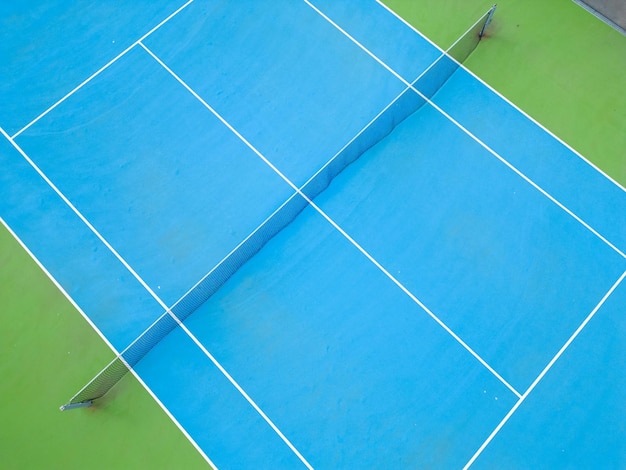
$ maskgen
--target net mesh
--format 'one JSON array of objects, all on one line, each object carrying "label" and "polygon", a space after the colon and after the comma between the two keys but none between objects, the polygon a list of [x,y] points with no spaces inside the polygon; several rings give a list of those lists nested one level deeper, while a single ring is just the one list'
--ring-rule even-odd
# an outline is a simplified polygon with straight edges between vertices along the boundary
[{"label": "net mesh", "polygon": [[300,193],[296,192],[167,311],[162,315],[60,409],[68,409],[87,404],[103,396],[154,347],[213,295],[237,270],[263,248],[265,244],[291,222],[308,204],[307,198],[312,200],[322,192],[342,170],[383,139],[401,122],[416,111],[441,88],[459,66],[477,46],[495,9],[495,5],[398,96],[300,188]]}]

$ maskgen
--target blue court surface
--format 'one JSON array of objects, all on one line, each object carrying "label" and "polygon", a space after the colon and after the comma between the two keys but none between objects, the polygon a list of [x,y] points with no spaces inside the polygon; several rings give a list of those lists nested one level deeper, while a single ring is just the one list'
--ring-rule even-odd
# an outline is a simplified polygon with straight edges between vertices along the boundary
[{"label": "blue court surface", "polygon": [[[45,3],[22,27],[8,30],[0,50],[3,73],[0,116],[0,217],[73,300],[113,350],[120,353],[199,282],[228,265],[208,299],[150,351],[135,367],[136,374],[211,464],[218,468],[393,468],[624,467],[626,328],[626,191],[461,66],[431,98],[417,86],[443,52],[377,1],[334,2],[329,0],[249,2],[172,1],[132,3],[112,11],[105,2]],[[21,19],[26,7],[15,3],[6,16]]]}]

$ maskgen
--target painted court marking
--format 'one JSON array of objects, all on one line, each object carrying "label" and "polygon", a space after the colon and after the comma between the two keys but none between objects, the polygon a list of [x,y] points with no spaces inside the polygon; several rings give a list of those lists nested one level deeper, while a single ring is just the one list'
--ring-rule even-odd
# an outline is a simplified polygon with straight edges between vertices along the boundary
[{"label": "painted court marking", "polygon": [[105,70],[126,54],[138,44],[138,42],[143,40],[149,36],[170,20],[195,0],[189,0],[158,24],[112,59],[55,103],[16,133],[11,136],[13,140],[58,106],[83,87]]},{"label": "painted court marking", "polygon": [[[409,89],[416,93],[469,136],[557,205],[598,237],[625,259],[626,255],[612,244],[599,233],[485,144],[414,87],[417,80],[447,53],[433,43],[413,27],[408,25],[444,53],[410,84],[314,6],[308,0],[304,0],[306,3],[406,85],[406,89],[398,96],[356,135],[311,178],[305,184],[298,188],[194,91],[143,44],[143,40],[194,1],[189,0],[164,20],[81,83],[62,98],[11,137],[0,127],[0,132],[81,220],[100,240],[165,310],[163,315],[170,314],[192,340],[237,389],[308,468],[312,468],[306,460],[202,344],[172,312],[154,292],[133,269],[37,166],[19,146],[14,139],[33,125],[136,46],[139,45],[210,111],[279,176],[296,191],[281,207],[298,194],[393,282],[518,397],[518,401],[479,449],[465,467],[470,466],[518,408],[605,302],[626,276],[626,271],[621,276],[526,391],[523,395],[518,392],[510,385],[460,338],[335,222],[302,192],[303,188],[326,167],[349,145],[371,125],[376,119]],[[0,220],[41,268],[115,353],[114,348],[65,291],[6,224],[1,217]],[[626,190],[576,151],[475,75],[469,71],[478,80],[585,161],[621,189]],[[201,454],[211,465],[215,466],[150,389],[131,368],[132,373],[148,391]],[[202,279],[207,277],[221,263],[257,231],[264,224],[261,224],[225,258]],[[397,17],[397,14],[381,3],[388,10]]]},{"label": "painted court marking", "polygon": [[14,140],[0,127],[0,132],[49,186],[63,201],[80,219],[91,231],[123,265],[154,299],[166,310],[167,307],[154,291],[148,285],[130,265],[104,237],[100,233],[89,221],[59,189],[38,166]]},{"label": "painted court marking", "polygon": [[0,132],[12,145],[49,186],[80,219],[144,288],[177,323],[189,337],[222,373],[286,444],[308,468],[312,468],[300,453],[286,437],[235,380],[224,368],[208,351],[202,344],[187,328],[168,307],[163,301],[141,277],[117,251],[59,189],[24,151],[1,127]]},{"label": "painted court marking", "polygon": [[[435,60],[422,72],[400,93],[386,106],[365,126],[356,134],[329,160],[310,178],[299,188],[302,190],[312,181],[340,155],[347,148],[370,127],[394,104],[406,93],[413,90],[413,86],[437,64],[445,57],[450,57],[446,54],[464,37],[465,33],[446,50],[442,52],[436,60]],[[412,113],[424,105],[420,104]],[[475,23],[468,31],[472,29],[477,24]]]},{"label": "painted court marking", "polygon": [[597,231],[541,187],[531,179],[501,156],[446,112],[413,86],[382,60],[321,11],[308,0],[302,0],[321,16],[376,61],[416,93],[441,114],[486,150],[503,163],[536,189],[577,221],[615,251],[624,259],[626,255]]},{"label": "painted court marking", "polygon": [[307,196],[240,133],[236,129],[205,101],[185,82],[174,72],[157,56],[148,48],[144,44],[140,42],[140,46],[149,54],[169,73],[232,132],[249,148],[260,158],[280,177],[288,184],[302,197],[323,217],[395,284],[430,316],[449,334],[512,392],[519,397],[522,395],[517,391],[494,369],[440,319],[415,296],[399,281],[377,261],[359,244],[351,237],[332,219]]},{"label": "painted court marking", "polygon": [[[200,285],[235,253],[251,238],[263,228],[267,223],[296,197],[300,194],[296,191],[269,216],[262,222],[247,236],[238,244],[212,268],[203,276],[160,316],[154,321],[130,344],[118,355],[123,360],[123,355],[128,351],[157,324],[170,313],[167,313],[172,310]],[[338,157],[342,152],[370,127],[376,120],[405,94],[411,87],[407,87],[399,94],[373,118],[356,134],[328,161],[311,177],[303,184],[299,188],[301,191]],[[413,82],[414,84],[431,69],[442,58],[446,56],[442,53],[438,58],[425,69]],[[108,369],[107,365],[103,370]],[[87,388],[88,385],[83,388]]]},{"label": "painted court marking", "polygon": [[[41,262],[21,239],[0,216],[0,222],[13,237],[56,287],[100,337],[116,356],[119,356],[119,352],[94,323],[63,287]],[[162,402],[144,382],[134,369],[129,369],[132,374],[147,391],[199,453],[213,468],[217,470],[217,467],[210,459],[196,442]]]},{"label": "painted court marking", "polygon": [[[264,227],[274,216],[282,211],[294,198],[299,196],[299,192],[294,192],[286,201],[260,224],[213,267],[190,288],[173,304],[162,314],[155,320],[119,354],[116,353],[117,357],[100,372],[105,370],[117,359],[124,361],[123,355],[130,350],[156,325],[173,311],[179,303],[180,303],[220,267],[250,239]],[[407,87],[399,94],[381,111],[352,138],[328,161],[310,178],[300,188],[301,191],[325,169],[329,165],[351,144],[364,132],[386,111],[401,97],[411,88]],[[446,56],[443,54],[413,81],[416,82],[436,64],[439,60]],[[100,374],[97,376],[79,391],[76,395],[78,395],[92,383]]]},{"label": "painted court marking", "polygon": [[[16,133],[10,136],[0,127],[0,132],[66,204],[112,253],[159,304],[181,327],[185,332],[242,395],[307,467],[312,468],[300,453],[227,371],[223,367],[206,349],[194,335],[189,331],[160,298],[147,284],[128,263],[55,185],[14,140],[21,134],[65,101],[130,51],[193,2],[193,0],[188,1],[112,59]],[[132,368],[133,373],[152,396],[156,397],[150,388],[139,378]],[[157,401],[178,426],[178,423],[160,401]],[[195,442],[185,430],[184,433],[195,447],[199,449]],[[201,453],[207,461],[213,465],[203,451]],[[107,342],[111,348],[119,356],[118,352]],[[89,323],[101,334],[91,321]]]},{"label": "painted court marking", "polygon": [[[626,193],[626,188],[619,183],[583,155],[562,139],[518,106],[472,71],[452,57],[449,57],[453,60],[458,63],[460,67],[474,78],[507,103],[564,146],[617,187]],[[443,52],[443,49],[435,43],[388,6],[380,0],[374,0],[381,6],[418,35],[424,39],[437,49]]]},{"label": "painted court marking", "polygon": [[626,277],[626,270],[607,292],[597,305],[579,326],[567,341],[538,376],[496,427],[464,467],[464,469],[468,469],[475,461],[516,411],[558,360],[598,311],[608,298]]}]

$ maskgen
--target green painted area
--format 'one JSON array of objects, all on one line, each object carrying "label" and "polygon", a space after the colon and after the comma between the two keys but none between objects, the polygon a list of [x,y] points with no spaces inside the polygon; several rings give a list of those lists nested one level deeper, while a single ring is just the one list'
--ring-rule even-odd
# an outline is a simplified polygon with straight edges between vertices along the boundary
[{"label": "green painted area", "polygon": [[[626,188],[626,75],[626,37],[602,22],[570,0],[501,0],[489,30],[489,37],[471,55],[466,64],[475,73]],[[445,49],[492,5],[494,1],[478,0],[385,0],[386,4]]]},{"label": "green painted area", "polygon": [[[0,226],[0,298],[4,312],[0,321],[0,396],[3,400],[0,413],[0,467],[9,469],[58,468],[131,468],[135,469],[206,468],[206,463],[167,416],[133,377],[128,375],[98,407],[62,412],[57,408],[112,358],[112,353],[88,324],[4,228]],[[626,187],[626,83],[626,38],[601,22],[569,0],[501,0],[488,39],[473,54],[466,64],[474,72]],[[491,6],[491,0],[386,0],[391,7],[444,48],[449,46],[468,26]]]},{"label": "green painted area", "polygon": [[0,302],[3,308],[0,330],[0,398],[0,469],[107,469],[116,468],[149,469],[207,468],[206,462],[165,413],[132,375],[128,374],[98,406],[62,412],[58,408],[113,357],[113,353],[5,228],[0,224]]}]

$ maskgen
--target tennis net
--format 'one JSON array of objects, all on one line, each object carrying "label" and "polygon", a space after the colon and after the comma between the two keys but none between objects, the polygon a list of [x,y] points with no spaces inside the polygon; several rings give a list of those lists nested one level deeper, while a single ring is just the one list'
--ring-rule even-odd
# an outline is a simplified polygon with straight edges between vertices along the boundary
[{"label": "tennis net", "polygon": [[87,406],[104,395],[155,346],[202,305],[242,266],[266,245],[268,241],[293,221],[308,204],[308,200],[312,200],[325,190],[336,176],[364,153],[385,138],[399,123],[418,110],[439,90],[477,46],[495,10],[495,5],[486,13],[477,22],[376,116],[285,202],[171,307],[166,311],[83,388],[64,405],[61,410]]},{"label": "tennis net", "polygon": [[493,6],[411,83],[386,107],[317,172],[301,189],[302,193],[312,200],[323,191],[337,175],[369,149],[389,135],[398,124],[417,111],[441,89],[445,83],[477,47],[496,9],[496,5]]}]

